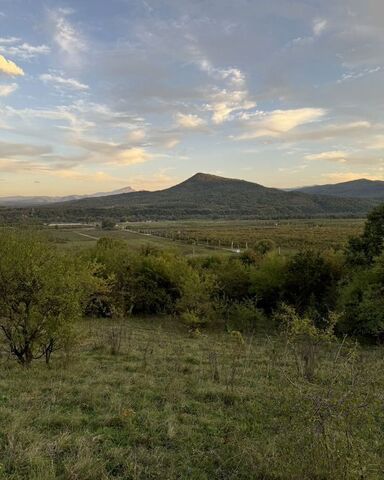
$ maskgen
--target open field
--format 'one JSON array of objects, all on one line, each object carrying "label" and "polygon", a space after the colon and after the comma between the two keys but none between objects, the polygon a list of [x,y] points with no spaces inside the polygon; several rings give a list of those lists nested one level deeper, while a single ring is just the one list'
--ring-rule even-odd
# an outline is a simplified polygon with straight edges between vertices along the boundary
[{"label": "open field", "polygon": [[364,224],[364,219],[322,219],[318,220],[262,221],[194,221],[130,223],[123,225],[124,229],[110,231],[93,228],[74,228],[44,229],[52,241],[65,248],[82,248],[94,245],[99,238],[104,237],[124,239],[133,249],[137,249],[144,245],[151,245],[163,249],[172,249],[180,251],[187,255],[202,255],[216,253],[228,254],[232,250],[250,248],[263,240],[269,240],[284,253],[289,253],[306,248],[326,249],[331,248],[339,249],[344,245],[350,236],[360,234]]},{"label": "open field", "polygon": [[162,237],[181,240],[185,242],[192,242],[219,247],[244,249],[248,246],[251,247],[261,240],[269,240],[284,251],[293,251],[305,248],[339,248],[343,246],[350,236],[360,234],[364,224],[364,219],[311,219],[305,220],[261,221],[225,221],[221,220],[213,221],[195,221],[159,222],[128,224],[130,229]]},{"label": "open field", "polygon": [[123,230],[103,230],[95,228],[62,228],[58,229],[46,229],[42,230],[47,234],[49,240],[61,247],[71,249],[76,248],[80,249],[90,247],[95,245],[98,239],[105,237],[118,239],[126,241],[133,250],[138,249],[146,245],[149,245],[161,249],[170,250],[170,249],[178,251],[186,255],[210,255],[214,253],[226,254],[231,253],[224,249],[220,249],[214,246],[194,245],[181,241],[173,240],[170,238],[163,238],[146,234],[137,233],[133,231]]},{"label": "open field", "polygon": [[0,374],[0,477],[6,479],[79,479],[83,480],[128,479],[297,479],[382,479],[384,470],[382,394],[384,386],[381,349],[355,349],[345,345],[336,344],[321,348],[314,377],[309,382],[296,370],[297,359],[290,347],[277,337],[243,338],[236,334],[208,333],[191,335],[180,324],[158,318],[150,320],[126,320],[122,323],[100,320],[84,321],[79,331],[80,343],[75,351],[55,355],[51,369],[36,361],[30,369],[24,369],[2,355]]}]

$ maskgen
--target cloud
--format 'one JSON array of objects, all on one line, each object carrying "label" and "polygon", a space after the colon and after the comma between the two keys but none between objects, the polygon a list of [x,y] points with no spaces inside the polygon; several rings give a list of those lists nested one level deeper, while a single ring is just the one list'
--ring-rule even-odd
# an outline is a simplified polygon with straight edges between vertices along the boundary
[{"label": "cloud", "polygon": [[282,110],[276,110],[269,112],[258,112],[254,115],[250,117],[250,121],[245,121],[245,126],[246,132],[234,138],[240,140],[247,140],[262,137],[278,137],[293,130],[299,126],[311,123],[321,118],[326,114],[326,110],[319,108],[298,108],[300,109]]},{"label": "cloud", "polygon": [[316,18],[313,23],[313,34],[317,37],[321,35],[326,29],[328,24],[327,20],[323,18]]},{"label": "cloud", "polygon": [[22,76],[24,75],[24,71],[12,61],[6,59],[4,56],[0,55],[0,74],[2,73],[6,75],[15,76]]},{"label": "cloud", "polygon": [[323,152],[316,154],[309,154],[305,156],[306,161],[307,160],[323,160],[342,163],[344,163],[348,160],[346,160],[349,156],[348,152],[337,150],[333,150],[335,151],[329,151]]},{"label": "cloud", "polygon": [[359,136],[366,135],[369,130],[373,128],[372,124],[367,121],[355,121],[346,123],[323,125],[315,130],[313,130],[302,132],[291,132],[287,138],[290,141],[318,141],[329,140],[340,137],[345,137],[358,138]]},{"label": "cloud", "polygon": [[384,135],[377,135],[372,141],[372,142],[367,145],[367,148],[377,150],[384,150]]},{"label": "cloud", "polygon": [[39,78],[45,83],[49,83],[53,84],[56,88],[62,88],[62,87],[74,90],[81,91],[89,90],[89,86],[78,81],[74,79],[69,78],[65,78],[59,75],[49,74],[42,74]]},{"label": "cloud", "polygon": [[248,99],[248,92],[244,90],[236,90],[232,91],[225,89],[220,90],[216,88],[211,95],[210,102],[206,105],[205,109],[212,112],[212,121],[216,124],[220,124],[230,119],[231,119],[231,114],[235,112],[246,111],[256,107],[256,103]]},{"label": "cloud", "polygon": [[58,9],[49,11],[49,19],[53,28],[53,39],[59,48],[68,58],[68,59],[76,64],[79,60],[82,53],[87,50],[87,46],[83,37],[70,22],[67,17],[74,13],[70,10],[60,8]]},{"label": "cloud", "polygon": [[370,68],[366,68],[359,71],[350,71],[343,74],[341,79],[338,80],[337,83],[342,83],[346,81],[359,79],[365,77],[365,76],[380,72],[382,69],[379,65],[378,67]]},{"label": "cloud", "polygon": [[136,147],[131,148],[125,149],[115,155],[115,157],[109,160],[108,163],[123,165],[131,165],[135,164],[144,163],[152,159],[154,157],[142,148]]},{"label": "cloud", "polygon": [[3,97],[8,96],[18,89],[18,85],[15,83],[11,83],[13,84],[0,84],[0,97]]},{"label": "cloud", "polygon": [[28,144],[12,143],[0,141],[0,158],[27,157],[34,157],[43,155],[48,154],[52,152],[52,147],[47,145],[34,145]]},{"label": "cloud", "polygon": [[74,144],[95,154],[88,160],[99,163],[122,165],[130,165],[144,163],[152,159],[154,156],[141,147],[130,147],[125,144],[101,141],[91,139],[79,138],[74,140]]},{"label": "cloud", "polygon": [[205,125],[206,123],[204,120],[197,115],[193,114],[186,114],[178,113],[176,117],[178,126],[182,128],[189,129],[197,129]]},{"label": "cloud", "polygon": [[0,44],[4,45],[17,43],[21,41],[21,39],[17,37],[0,37]]},{"label": "cloud", "polygon": [[34,46],[27,43],[23,43],[19,45],[1,45],[1,39],[0,42],[0,53],[10,56],[20,58],[24,60],[28,60],[33,58],[39,55],[45,55],[50,53],[50,48],[46,45],[42,45]]},{"label": "cloud", "polygon": [[143,141],[145,139],[146,135],[146,131],[143,129],[135,129],[133,130],[128,132],[127,137],[128,141],[134,143],[139,143]]}]

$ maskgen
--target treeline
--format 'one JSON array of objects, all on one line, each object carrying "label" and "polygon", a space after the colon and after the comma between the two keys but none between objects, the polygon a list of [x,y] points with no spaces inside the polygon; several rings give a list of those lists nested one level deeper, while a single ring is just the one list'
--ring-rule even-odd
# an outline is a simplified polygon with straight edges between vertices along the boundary
[{"label": "treeline", "polygon": [[125,242],[108,238],[101,238],[95,247],[79,254],[63,254],[34,234],[9,231],[0,234],[0,328],[10,352],[23,364],[28,364],[35,358],[44,357],[48,363],[53,350],[68,347],[76,336],[76,321],[83,316],[112,317],[126,317],[130,315],[172,315],[193,330],[211,326],[245,332],[273,331],[279,328],[281,312],[288,309],[318,330],[327,329],[332,322],[336,333],[379,342],[384,334],[384,206],[377,208],[368,216],[363,235],[351,239],[343,251],[326,251],[304,250],[292,256],[281,256],[266,242],[259,243],[256,247],[237,256],[186,257],[147,246],[134,253]]}]

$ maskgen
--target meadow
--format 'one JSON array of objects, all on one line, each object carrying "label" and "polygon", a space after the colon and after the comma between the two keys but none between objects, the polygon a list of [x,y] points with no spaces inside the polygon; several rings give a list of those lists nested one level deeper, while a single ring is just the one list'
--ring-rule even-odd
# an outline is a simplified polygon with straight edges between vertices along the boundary
[{"label": "meadow", "polygon": [[95,244],[99,238],[104,237],[123,239],[135,250],[143,245],[147,244],[164,249],[176,249],[187,255],[198,254],[226,253],[231,250],[251,248],[261,241],[271,241],[275,249],[279,249],[284,253],[289,253],[308,248],[325,249],[329,248],[338,249],[342,248],[351,236],[360,234],[364,226],[364,219],[327,219],[305,220],[296,220],[268,221],[225,221],[221,220],[213,221],[141,222],[123,223],[118,230],[103,230],[92,228],[76,228],[44,229],[48,234],[52,242],[64,247],[88,247]]},{"label": "meadow", "polygon": [[[284,480],[380,480],[384,474],[383,356],[384,208],[374,210],[365,221],[337,220],[276,222],[210,222],[123,224],[112,230],[89,226],[57,228],[3,228],[0,233],[0,473],[0,479],[65,480],[229,479]],[[228,248],[225,239],[236,237],[246,239],[248,249],[232,240]],[[190,232],[202,239],[191,241]]]},{"label": "meadow", "polygon": [[79,326],[79,342],[75,349],[57,354],[49,369],[39,360],[25,370],[4,354],[1,358],[0,381],[0,478],[45,480],[62,479],[98,480],[113,479],[263,479],[276,480],[349,479],[382,479],[384,470],[382,393],[384,386],[381,349],[359,347],[352,343],[337,341],[317,346],[314,374],[310,380],[304,375],[300,342],[281,336],[256,335],[247,337],[234,333],[214,332],[192,333],[172,319],[156,317],[115,320],[85,320]]}]

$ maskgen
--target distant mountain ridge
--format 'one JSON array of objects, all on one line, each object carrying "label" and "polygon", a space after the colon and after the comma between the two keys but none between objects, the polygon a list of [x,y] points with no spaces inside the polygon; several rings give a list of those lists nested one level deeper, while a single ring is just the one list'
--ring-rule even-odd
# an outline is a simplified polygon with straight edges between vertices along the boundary
[{"label": "distant mountain ridge", "polygon": [[199,218],[253,218],[257,219],[280,218],[293,218],[331,216],[364,216],[378,201],[374,199],[341,198],[322,195],[316,195],[293,191],[289,192],[242,180],[221,177],[204,173],[198,173],[190,178],[172,187],[154,192],[144,191],[86,198],[39,207],[34,213],[42,219],[82,220],[109,217],[118,219],[125,218],[132,220],[145,220]]},{"label": "distant mountain ridge", "polygon": [[335,184],[317,185],[294,189],[293,191],[311,194],[335,196],[339,197],[380,199],[384,199],[384,181],[363,179],[359,179],[357,180],[349,181]]},{"label": "distant mountain ridge", "polygon": [[109,192],[98,192],[93,194],[83,195],[72,195],[59,197],[45,196],[10,196],[0,197],[0,206],[34,206],[78,200],[85,198],[101,197],[106,196],[115,195],[134,192],[135,190],[128,186],[117,190]]}]

